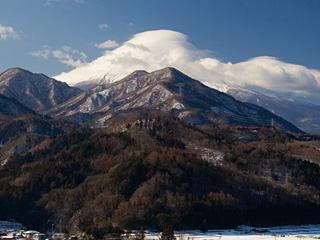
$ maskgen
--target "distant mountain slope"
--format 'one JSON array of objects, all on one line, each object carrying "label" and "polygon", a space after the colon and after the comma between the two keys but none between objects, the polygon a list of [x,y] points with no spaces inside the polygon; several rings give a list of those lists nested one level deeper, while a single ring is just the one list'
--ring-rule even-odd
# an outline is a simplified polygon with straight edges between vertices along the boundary
[{"label": "distant mountain slope", "polygon": [[189,123],[198,124],[232,124],[244,126],[254,126],[273,125],[285,130],[296,132],[301,132],[294,125],[264,109],[256,105],[240,102],[228,95],[208,87],[173,68],[166,68],[150,73],[143,71],[136,71],[123,79],[114,83],[97,86],[75,97],[64,103],[45,112],[48,115],[62,117],[70,117],[75,114],[78,118],[80,113],[91,114],[95,119],[93,124],[98,127],[103,125],[108,120],[122,114],[140,110],[161,111],[172,114]]},{"label": "distant mountain slope", "polygon": [[272,96],[265,95],[257,92],[250,92],[242,90],[236,89],[230,89],[226,92],[235,98],[240,101],[253,103],[265,108],[274,113],[286,119],[294,124],[303,131],[314,134],[320,134],[320,106],[309,103],[293,100],[285,99],[280,97]]},{"label": "distant mountain slope", "polygon": [[1,94],[0,95],[0,114],[12,116],[16,116],[15,117],[30,113],[30,114],[34,114],[34,111],[26,107],[16,100],[12,98],[9,98]]},{"label": "distant mountain slope", "polygon": [[42,74],[34,74],[26,70],[18,68],[12,68],[0,74],[0,93],[10,98],[14,98],[26,106],[38,112],[43,111],[61,103],[77,95],[83,91],[73,87],[69,87],[66,83],[55,80],[46,76]]}]

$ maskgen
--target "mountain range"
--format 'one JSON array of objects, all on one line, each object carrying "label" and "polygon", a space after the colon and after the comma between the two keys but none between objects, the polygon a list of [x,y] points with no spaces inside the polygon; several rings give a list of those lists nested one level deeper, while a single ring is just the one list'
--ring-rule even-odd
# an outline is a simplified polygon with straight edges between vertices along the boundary
[{"label": "mountain range", "polygon": [[[207,85],[232,96],[239,101],[248,102],[258,105],[267,109],[275,114],[280,116],[292,123],[305,132],[316,134],[320,134],[320,106],[315,104],[286,98],[274,95],[274,93],[268,94],[250,90],[243,88],[236,88],[220,81],[214,82],[215,81],[206,82],[202,82]],[[81,78],[78,82],[73,79],[72,85],[85,90],[95,86],[108,84],[120,80],[119,76],[110,73],[105,69],[100,69],[99,74],[87,72],[81,69],[81,77],[83,74],[87,78]]]},{"label": "mountain range", "polygon": [[320,134],[320,106],[310,103],[299,101],[292,99],[286,99],[282,97],[273,95],[268,95],[253,91],[249,91],[238,89],[229,89],[225,92],[232,96],[239,101],[248,102],[258,105],[267,109],[277,115],[280,116],[296,125],[299,128],[306,132],[316,134]]},{"label": "mountain range", "polygon": [[[35,74],[19,68],[10,69],[0,75],[0,162],[0,218],[5,219],[13,218],[23,223],[29,228],[46,231],[54,224],[57,231],[72,234],[79,232],[91,234],[97,239],[106,239],[108,234],[120,233],[124,229],[133,230],[141,227],[161,231],[170,224],[176,229],[197,229],[228,228],[243,224],[274,225],[317,223],[320,210],[320,200],[319,136],[304,134],[298,127],[276,114],[262,107],[262,99],[275,109],[285,105],[287,109],[294,107],[287,100],[236,90],[230,93],[239,99],[209,87],[177,70],[170,67],[151,72],[138,70],[118,81],[97,85],[85,91],[72,87],[41,74]],[[293,116],[299,114],[299,109],[294,109]],[[290,117],[290,111],[281,110]],[[303,105],[306,109],[312,105]]]},{"label": "mountain range", "polygon": [[[69,131],[73,126],[80,125],[84,127],[101,127],[106,126],[112,121],[123,118],[130,114],[135,113],[144,115],[151,112],[161,112],[170,114],[187,123],[194,124],[204,124],[250,126],[256,126],[273,125],[285,131],[302,132],[301,130],[286,120],[258,105],[238,101],[229,95],[208,87],[173,68],[166,68],[149,73],[145,71],[136,71],[121,80],[111,83],[101,84],[85,91],[69,86],[65,83],[57,81],[42,74],[35,74],[19,68],[11,68],[0,75],[0,139],[1,143],[0,156],[3,161],[17,150],[22,153],[28,150],[49,136]],[[31,135],[34,140],[30,143]]]},{"label": "mountain range", "polygon": [[301,132],[294,125],[261,107],[252,104],[240,102],[226,94],[208,87],[173,68],[166,68],[150,73],[143,71],[136,71],[121,80],[115,82],[94,87],[43,113],[56,117],[68,117],[69,121],[74,116],[79,120],[79,113],[90,114],[92,119],[89,125],[97,127],[104,126],[109,120],[113,119],[117,116],[125,115],[134,111],[160,111],[171,114],[188,123],[195,124],[231,124],[243,126],[253,126],[274,125],[286,131]]},{"label": "mountain range", "polygon": [[[163,95],[162,98],[170,97],[171,107],[167,101],[164,105],[156,106],[156,102],[161,103],[160,94],[165,94],[164,85],[159,84],[156,88],[149,86],[145,93],[154,91],[154,94],[149,96],[153,104],[139,103],[140,100],[145,101],[148,96],[142,97],[142,91],[137,95],[132,92],[139,90],[139,84],[132,89],[133,84],[132,79],[137,78],[135,81],[145,81],[146,78],[153,78],[154,82],[148,81],[140,86],[145,87],[149,84],[155,84],[157,77],[152,75],[159,75],[159,71],[148,75],[147,71],[136,71],[121,80],[111,83],[103,79],[96,78],[91,80],[91,84],[97,85],[85,91],[75,87],[71,87],[64,83],[48,77],[43,74],[35,74],[20,68],[12,68],[0,74],[0,93],[7,97],[15,99],[27,107],[41,114],[46,114],[58,117],[65,117],[79,124],[86,122],[95,120],[94,126],[101,126],[105,120],[109,119],[111,115],[125,110],[141,108],[155,109],[169,111],[176,108],[175,113],[179,112],[181,117],[193,116],[193,120],[189,119],[193,123],[197,122],[204,123],[206,117],[203,111],[210,109],[201,105],[202,112],[197,111],[192,114],[185,109],[180,109],[184,101],[181,97],[184,93],[191,94],[184,91],[183,82],[177,84],[182,85],[174,88],[167,89],[170,93],[171,97]],[[225,88],[225,93],[232,96],[239,101],[251,103],[260,106],[285,119],[292,123],[303,131],[316,134],[320,132],[320,106],[295,100],[278,97],[241,89],[229,88]],[[221,114],[231,123],[237,123],[237,121],[232,120],[225,109],[216,109],[212,104],[210,113],[215,112]],[[274,117],[264,120],[258,120],[263,124],[271,125]],[[192,83],[188,85],[191,88],[199,84]],[[188,102],[186,108],[194,106]],[[133,102],[129,105],[127,101],[129,98]],[[141,99],[133,97],[139,95]],[[121,89],[122,93],[116,92]],[[126,81],[131,82],[126,85]],[[156,100],[157,93],[159,99]],[[199,105],[199,97],[197,100]],[[128,95],[125,94],[127,90]]]}]

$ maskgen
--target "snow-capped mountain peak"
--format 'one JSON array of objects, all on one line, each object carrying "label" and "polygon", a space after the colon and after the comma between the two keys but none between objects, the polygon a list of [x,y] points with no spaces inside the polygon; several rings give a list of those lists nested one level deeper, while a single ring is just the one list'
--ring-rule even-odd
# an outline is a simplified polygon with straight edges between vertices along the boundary
[{"label": "snow-capped mountain peak", "polygon": [[272,122],[282,129],[298,132],[301,131],[285,120],[258,106],[237,101],[233,97],[208,87],[173,68],[165,68],[149,73],[142,71],[136,71],[120,80],[115,82],[97,86],[58,106],[46,112],[49,115],[61,117],[66,117],[70,120],[78,119],[78,123],[82,123],[81,114],[87,119],[92,120],[91,124],[96,127],[104,125],[109,119],[137,111],[159,111],[173,114],[183,120],[190,123],[201,124],[208,123],[223,124],[232,123],[238,125],[248,126],[255,125],[253,126],[271,125]]}]

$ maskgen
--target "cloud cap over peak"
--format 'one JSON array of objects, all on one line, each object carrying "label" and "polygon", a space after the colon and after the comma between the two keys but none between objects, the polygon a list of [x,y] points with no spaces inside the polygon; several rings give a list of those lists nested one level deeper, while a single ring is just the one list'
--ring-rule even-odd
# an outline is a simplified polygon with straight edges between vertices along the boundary
[{"label": "cloud cap over peak", "polygon": [[67,73],[63,73],[55,77],[58,79],[73,84],[91,79],[105,77],[117,80],[125,76],[138,69],[142,69],[148,71],[152,71],[169,66],[179,68],[179,65],[187,64],[201,58],[208,56],[207,52],[196,49],[192,44],[187,41],[187,36],[181,33],[169,30],[156,30],[136,34],[131,39],[124,43],[119,47],[111,51],[105,51],[103,56],[81,67],[75,69]]},{"label": "cloud cap over peak", "polygon": [[299,96],[310,96],[319,97],[320,83],[320,71],[309,69],[303,66],[283,62],[273,57],[265,56],[253,58],[246,61],[234,64],[225,64],[223,67],[225,75],[229,82],[235,86],[246,87],[256,87],[263,88],[267,90],[282,93],[290,93]]},{"label": "cloud cap over peak", "polygon": [[309,69],[303,66],[283,62],[273,57],[265,56],[253,58],[243,62],[235,63],[226,63],[212,57],[209,51],[205,50],[200,50],[190,43],[187,36],[181,33],[170,30],[156,30],[135,34],[132,38],[115,49],[111,51],[105,51],[104,55],[93,61],[77,68],[67,73],[63,73],[55,77],[72,85],[92,79],[108,79],[112,81],[118,80],[136,70],[141,70],[152,71],[167,67],[174,67],[209,86],[223,90],[229,87],[260,88],[269,91],[300,96],[312,96],[319,99],[320,81],[320,71]]}]

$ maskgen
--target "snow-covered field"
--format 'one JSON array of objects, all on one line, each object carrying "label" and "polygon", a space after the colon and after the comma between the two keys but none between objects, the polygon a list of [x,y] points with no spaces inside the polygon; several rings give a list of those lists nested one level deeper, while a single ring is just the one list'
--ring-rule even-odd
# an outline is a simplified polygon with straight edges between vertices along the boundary
[{"label": "snow-covered field", "polygon": [[[305,225],[301,226],[287,226],[279,227],[261,228],[257,228],[246,226],[241,226],[235,229],[225,230],[214,230],[203,233],[199,231],[188,231],[180,232],[176,231],[175,236],[177,240],[237,240],[235,239],[244,240],[301,240],[316,239],[320,239],[320,225]],[[160,236],[157,232],[153,234],[149,233],[150,234],[146,234],[146,238],[151,240],[152,239],[158,240]]]}]

